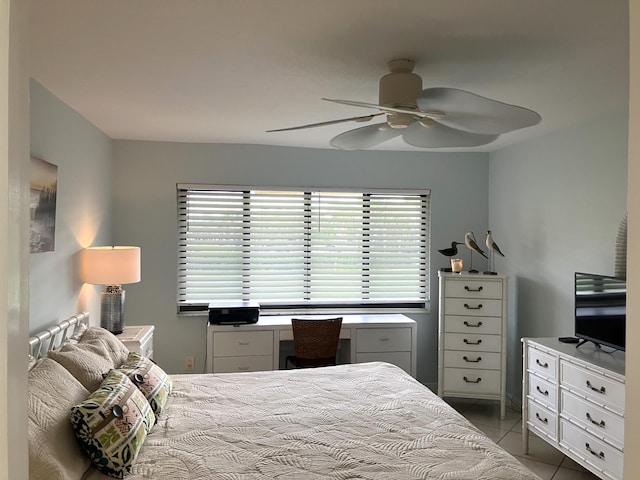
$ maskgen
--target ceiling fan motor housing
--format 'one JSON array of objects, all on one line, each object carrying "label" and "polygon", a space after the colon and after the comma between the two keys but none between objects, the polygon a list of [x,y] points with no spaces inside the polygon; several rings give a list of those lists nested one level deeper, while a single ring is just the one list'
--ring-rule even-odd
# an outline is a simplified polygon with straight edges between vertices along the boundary
[{"label": "ceiling fan motor housing", "polygon": [[[391,73],[387,74],[380,79],[379,84],[379,104],[384,106],[417,110],[416,100],[420,95],[422,91],[422,78],[416,74],[412,73],[414,66],[414,62],[410,60],[392,60],[388,64]],[[416,118],[408,114],[397,113],[387,114],[387,123],[393,128],[407,128]]]}]

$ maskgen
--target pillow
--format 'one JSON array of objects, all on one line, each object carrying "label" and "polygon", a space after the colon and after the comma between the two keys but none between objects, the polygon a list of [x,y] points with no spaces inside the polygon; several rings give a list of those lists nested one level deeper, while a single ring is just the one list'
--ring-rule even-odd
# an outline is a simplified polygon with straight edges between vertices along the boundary
[{"label": "pillow", "polygon": [[105,474],[121,479],[130,472],[147,435],[155,422],[155,415],[143,394],[129,379],[126,375],[113,369],[107,376],[98,389],[83,402],[71,408],[71,422],[77,438],[82,448],[96,468]]},{"label": "pillow", "polygon": [[159,417],[162,410],[172,389],[172,379],[161,368],[150,359],[143,356],[135,352],[130,352],[126,361],[118,370],[127,375],[139,389],[143,392],[156,416]]},{"label": "pillow", "polygon": [[113,363],[113,368],[117,368],[125,362],[129,353],[128,349],[114,334],[103,328],[99,327],[89,327],[82,337],[80,344],[96,344],[104,346],[108,355],[111,359]]},{"label": "pillow", "polygon": [[76,344],[65,344],[58,350],[48,352],[48,357],[65,367],[89,392],[95,391],[100,385],[104,379],[103,374],[107,373],[114,368],[112,360],[107,351],[105,345],[101,343],[94,344],[82,343]]},{"label": "pillow", "polygon": [[90,466],[90,461],[83,453],[77,441],[69,419],[69,409],[83,400],[90,394],[65,368],[56,362],[44,357],[29,371],[28,384],[28,398],[29,478],[33,480],[65,479],[80,479]]}]

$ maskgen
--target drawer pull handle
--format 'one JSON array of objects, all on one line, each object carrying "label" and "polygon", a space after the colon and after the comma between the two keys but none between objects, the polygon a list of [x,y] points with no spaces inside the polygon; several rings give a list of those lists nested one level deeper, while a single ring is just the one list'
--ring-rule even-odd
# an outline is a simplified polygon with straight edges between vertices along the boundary
[{"label": "drawer pull handle", "polygon": [[546,361],[544,364],[539,361],[541,360],[537,359],[536,360],[536,364],[544,368],[548,368],[549,366],[549,365]]},{"label": "drawer pull handle", "polygon": [[602,427],[600,428],[605,428],[605,424],[606,425],[604,420],[602,420],[599,422],[595,421],[591,416],[589,412],[586,413],[586,418],[592,423],[597,426]]},{"label": "drawer pull handle", "polygon": [[606,388],[603,386],[599,388],[593,386],[589,380],[586,381],[586,386],[592,390],[599,393],[604,394],[606,393]]},{"label": "drawer pull handle", "polygon": [[480,321],[475,324],[472,324],[468,323],[466,320],[463,322],[465,326],[470,327],[479,327],[483,325],[483,323],[484,322]]},{"label": "drawer pull handle", "polygon": [[539,385],[536,385],[536,390],[540,393],[546,396],[550,395],[549,394],[548,390],[542,390]]},{"label": "drawer pull handle", "polygon": [[585,447],[588,452],[597,457],[601,459],[605,459],[605,455],[602,451],[598,453],[591,448],[589,443],[585,443]]},{"label": "drawer pull handle", "polygon": [[466,362],[473,363],[477,363],[481,361],[482,359],[482,357],[477,357],[477,359],[475,360],[470,360],[467,356],[463,356],[463,358]]},{"label": "drawer pull handle", "polygon": [[240,371],[248,371],[249,369],[249,367],[247,366],[239,366],[238,369]]},{"label": "drawer pull handle", "polygon": [[479,377],[475,380],[469,380],[465,375],[463,378],[466,383],[476,383],[476,384],[481,382],[481,378]]},{"label": "drawer pull handle", "polygon": [[546,424],[548,424],[548,418],[542,418],[536,411],[536,418],[540,421]]},{"label": "drawer pull handle", "polygon": [[380,341],[382,342],[386,342],[390,340],[390,338],[388,337],[380,337]]},{"label": "drawer pull handle", "polygon": [[474,289],[466,285],[465,284],[464,288],[466,291],[471,292],[480,292],[483,290],[483,286],[480,286],[476,289]]},{"label": "drawer pull handle", "polygon": [[483,306],[482,304],[478,304],[478,306],[474,307],[468,305],[470,304],[465,303],[464,306],[466,309],[471,310],[480,310]]},{"label": "drawer pull handle", "polygon": [[242,346],[248,346],[250,342],[248,341],[238,341],[238,344]]},{"label": "drawer pull handle", "polygon": [[481,344],[482,340],[483,339],[478,339],[478,340],[474,342],[470,341],[469,340],[465,338],[463,341],[465,344],[472,345],[477,345]]}]

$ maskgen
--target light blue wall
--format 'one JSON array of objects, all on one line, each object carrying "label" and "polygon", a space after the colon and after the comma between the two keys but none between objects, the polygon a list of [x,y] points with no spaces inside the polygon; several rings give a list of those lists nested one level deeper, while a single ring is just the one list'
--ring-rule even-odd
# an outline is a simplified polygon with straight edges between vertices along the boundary
[{"label": "light blue wall", "polygon": [[615,243],[618,227],[627,209],[627,156],[628,112],[624,111],[615,115],[603,116],[593,121],[493,153],[490,162],[489,193],[489,223],[496,241],[507,258],[496,260],[497,270],[510,276],[509,391],[519,393],[521,377],[521,336],[538,337],[569,336],[574,334],[573,291],[574,271],[581,271],[612,275],[614,271]]},{"label": "light blue wall", "polygon": [[83,286],[79,273],[79,252],[86,246],[105,243],[109,244],[111,240],[111,172],[112,140],[44,88],[32,79],[30,86],[31,154],[56,165],[58,169],[58,183],[56,217],[55,251],[30,254],[29,328],[31,332],[60,321],[82,310],[90,310],[95,324],[99,317],[99,296],[94,286]]},{"label": "light blue wall", "polygon": [[[196,355],[196,371],[203,371],[205,358],[205,317],[185,318],[176,316],[176,261],[177,239],[176,183],[196,183],[274,186],[392,188],[432,189],[431,239],[432,243],[431,314],[411,314],[418,322],[418,376],[421,381],[432,384],[437,381],[437,268],[446,265],[447,259],[436,251],[454,240],[461,240],[467,230],[484,231],[488,221],[488,154],[360,152],[244,145],[211,145],[129,141],[114,141],[114,229],[116,243],[140,245],[142,253],[142,282],[127,286],[127,324],[154,323],[156,327],[154,355],[157,361],[171,372],[183,372],[184,355]],[[468,259],[466,251],[462,257]]]}]

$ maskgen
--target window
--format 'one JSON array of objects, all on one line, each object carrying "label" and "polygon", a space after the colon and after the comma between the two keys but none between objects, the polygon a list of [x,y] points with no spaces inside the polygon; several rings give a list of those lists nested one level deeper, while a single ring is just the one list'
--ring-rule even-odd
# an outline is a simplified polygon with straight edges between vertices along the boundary
[{"label": "window", "polygon": [[219,187],[195,185],[178,185],[179,246],[178,257],[178,306],[180,311],[203,310],[209,302],[232,301],[258,301],[262,308],[367,307],[424,307],[429,289],[429,191],[405,192],[376,191],[366,192],[282,190],[267,190],[238,187]]}]

